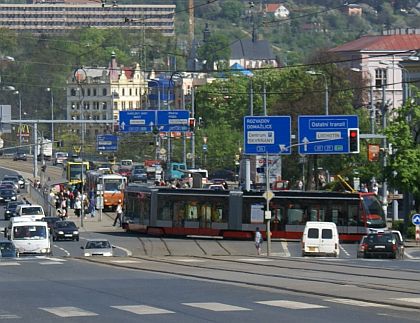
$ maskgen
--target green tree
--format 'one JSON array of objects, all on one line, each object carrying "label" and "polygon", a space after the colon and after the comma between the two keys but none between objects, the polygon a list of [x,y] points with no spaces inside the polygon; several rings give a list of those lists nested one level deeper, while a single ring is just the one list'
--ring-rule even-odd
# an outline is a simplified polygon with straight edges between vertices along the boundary
[{"label": "green tree", "polygon": [[389,155],[389,162],[385,174],[392,187],[398,188],[401,191],[413,193],[416,200],[417,209],[420,204],[420,189],[419,185],[420,181],[420,105],[409,102],[398,110],[398,115],[387,128],[385,132],[387,136],[388,141],[392,146],[392,154]]},{"label": "green tree", "polygon": [[221,61],[225,62],[229,60],[230,54],[231,53],[229,44],[229,40],[227,36],[221,33],[213,33],[209,38],[198,50],[198,55],[199,59],[206,62],[206,70],[213,70],[214,64]]},{"label": "green tree", "polygon": [[226,0],[220,4],[221,8],[221,16],[231,22],[235,23],[239,22],[239,20],[244,10],[244,6],[243,3],[235,0]]}]

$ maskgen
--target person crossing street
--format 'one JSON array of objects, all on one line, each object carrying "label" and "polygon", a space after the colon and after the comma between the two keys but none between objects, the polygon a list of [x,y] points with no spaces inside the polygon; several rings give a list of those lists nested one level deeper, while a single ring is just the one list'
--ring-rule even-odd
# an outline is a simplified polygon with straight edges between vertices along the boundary
[{"label": "person crossing street", "polygon": [[122,225],[122,214],[123,212],[121,200],[119,200],[118,203],[118,205],[116,209],[116,216],[114,220],[113,226],[116,226],[117,220],[119,223],[120,228]]}]

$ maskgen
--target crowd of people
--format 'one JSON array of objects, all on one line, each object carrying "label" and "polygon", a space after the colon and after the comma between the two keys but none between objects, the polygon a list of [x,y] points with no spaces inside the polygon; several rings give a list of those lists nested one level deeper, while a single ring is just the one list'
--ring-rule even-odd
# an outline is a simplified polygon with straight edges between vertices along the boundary
[{"label": "crowd of people", "polygon": [[49,199],[49,203],[56,208],[57,215],[64,219],[68,217],[68,213],[70,209],[74,210],[74,214],[78,217],[83,216],[87,217],[88,216],[95,217],[96,213],[95,202],[95,196],[94,192],[84,192],[82,193],[80,189],[74,186],[68,187],[60,186],[59,190],[55,189],[50,191]]}]

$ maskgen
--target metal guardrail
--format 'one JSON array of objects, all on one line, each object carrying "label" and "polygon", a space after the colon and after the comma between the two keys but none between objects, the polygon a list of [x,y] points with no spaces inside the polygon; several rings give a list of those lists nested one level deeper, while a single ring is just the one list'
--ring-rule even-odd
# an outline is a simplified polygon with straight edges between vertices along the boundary
[{"label": "metal guardrail", "polygon": [[47,189],[39,188],[35,187],[33,182],[29,181],[31,182],[27,185],[28,194],[32,203],[37,204],[42,206],[47,216],[56,216],[56,210],[55,205],[51,204],[49,200],[50,199],[49,192]]}]

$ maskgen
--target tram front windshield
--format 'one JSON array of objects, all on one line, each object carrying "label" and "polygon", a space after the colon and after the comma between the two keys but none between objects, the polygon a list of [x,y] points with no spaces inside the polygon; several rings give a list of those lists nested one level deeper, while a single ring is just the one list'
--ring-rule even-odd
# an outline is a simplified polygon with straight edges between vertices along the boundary
[{"label": "tram front windshield", "polygon": [[380,202],[377,197],[378,196],[372,195],[365,195],[367,196],[363,196],[363,201],[367,215],[366,219],[367,223],[368,228],[385,228],[386,226],[386,222],[385,215]]}]

